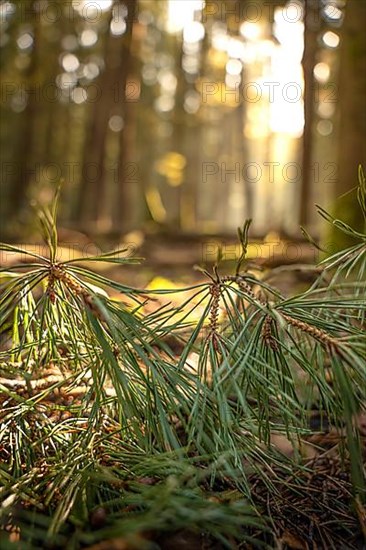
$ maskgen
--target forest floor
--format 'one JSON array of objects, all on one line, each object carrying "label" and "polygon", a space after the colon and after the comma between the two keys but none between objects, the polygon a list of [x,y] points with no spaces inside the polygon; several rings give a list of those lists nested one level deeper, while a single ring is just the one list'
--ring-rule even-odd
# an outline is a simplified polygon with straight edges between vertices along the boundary
[{"label": "forest floor", "polygon": [[[328,430],[326,424],[315,411],[309,422],[313,433],[302,441],[302,449],[294,449],[292,443],[282,434],[273,442],[283,454],[289,456],[300,453],[303,467],[291,479],[273,465],[272,479],[275,489],[271,493],[260,478],[252,477],[253,498],[260,511],[270,519],[273,531],[272,537],[263,536],[263,542],[266,548],[301,550],[321,550],[364,549],[366,537],[366,513],[361,504],[352,500],[352,489],[349,470],[339,453],[339,443],[342,433],[333,429]],[[107,277],[141,289],[178,288],[203,281],[204,275],[191,267],[196,264],[213,264],[218,247],[218,239],[206,240],[198,239],[175,242],[171,239],[155,238],[139,243],[132,252],[147,259],[141,265],[121,266],[112,267],[108,264],[92,265]],[[302,269],[301,264],[311,264],[314,260],[314,254],[308,244],[302,243],[279,243],[275,254],[265,243],[258,243],[257,248],[252,249],[253,261],[265,271],[274,267],[278,269],[272,284],[287,296],[309,285],[314,275]],[[218,550],[225,547],[205,535],[187,529],[168,533],[147,532],[141,534],[143,543],[156,542],[162,550]],[[77,403],[79,396],[76,389],[70,396],[65,386],[47,394],[47,399],[38,405],[46,406],[49,415],[55,415],[55,421],[62,421],[62,410],[67,400]],[[140,543],[117,538],[90,546],[88,550],[126,550],[139,547]],[[66,374],[55,371],[51,366],[43,371],[43,377],[30,381],[30,387],[45,389]],[[229,240],[223,245],[224,257],[221,272],[230,272],[235,260],[235,242]],[[235,497],[235,486],[228,480],[215,490],[215,499],[224,501]],[[2,267],[14,265],[22,259],[10,253],[2,262]],[[62,259],[76,251],[65,242],[59,246]],[[358,418],[366,454],[366,417]],[[180,350],[179,342],[173,339],[167,342],[171,349],[179,356]],[[14,379],[13,388],[20,395],[28,390]],[[90,517],[91,524],[103,525],[105,518]],[[160,479],[143,479],[141,483],[158,484]],[[17,535],[15,531],[9,535],[16,549]],[[239,545],[232,539],[232,549],[252,547]],[[90,254],[92,247],[90,242],[83,247]],[[290,270],[279,267],[287,264],[293,266]],[[179,299],[172,294],[168,300]],[[33,242],[29,247],[40,246]],[[253,528],[253,537],[258,535]],[[157,296],[156,301],[164,300]]]}]

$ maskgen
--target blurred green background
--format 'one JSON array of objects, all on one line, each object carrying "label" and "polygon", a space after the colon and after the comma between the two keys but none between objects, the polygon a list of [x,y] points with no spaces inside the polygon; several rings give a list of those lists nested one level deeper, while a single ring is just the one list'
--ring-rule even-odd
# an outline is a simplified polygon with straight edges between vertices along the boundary
[{"label": "blurred green background", "polygon": [[245,218],[253,217],[253,234],[260,239],[274,233],[295,240],[300,237],[299,224],[303,224],[317,237],[323,231],[313,205],[320,202],[354,224],[361,223],[354,201],[358,165],[365,161],[366,0],[253,0],[11,0],[0,1],[1,32],[1,239],[24,240],[31,236],[33,214],[28,204],[48,202],[59,180],[64,180],[59,226],[91,236],[119,236],[135,230],[187,235],[233,234]]}]

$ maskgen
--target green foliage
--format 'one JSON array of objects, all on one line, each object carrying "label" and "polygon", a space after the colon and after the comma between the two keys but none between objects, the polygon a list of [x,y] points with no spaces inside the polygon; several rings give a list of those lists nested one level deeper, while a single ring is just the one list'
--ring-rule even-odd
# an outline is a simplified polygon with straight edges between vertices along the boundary
[{"label": "green foliage", "polygon": [[333,250],[337,248],[341,253],[343,249],[354,245],[355,240],[360,241],[364,236],[366,232],[366,216],[365,212],[366,196],[366,183],[364,171],[361,165],[359,165],[358,172],[358,185],[336,199],[332,215],[319,208],[321,214],[330,224],[328,227],[327,237]]},{"label": "green foliage", "polygon": [[[310,433],[309,414],[314,405],[340,435],[338,444],[346,467],[350,464],[355,502],[364,499],[365,483],[360,436],[356,421],[366,403],[365,289],[366,236],[319,209],[322,216],[341,231],[353,236],[357,244],[322,261],[316,281],[303,293],[286,298],[246,261],[249,222],[238,232],[242,250],[234,275],[221,275],[217,264],[205,283],[182,290],[180,305],[164,304],[146,312],[145,306],[154,293],[135,289],[109,279],[84,267],[84,261],[126,264],[139,261],[120,250],[94,257],[58,261],[56,219],[58,193],[51,208],[40,211],[40,222],[49,253],[45,256],[2,243],[0,251],[20,253],[28,261],[1,272],[2,348],[0,354],[2,409],[0,432],[3,463],[0,472],[2,502],[1,521],[8,531],[20,530],[22,544],[37,548],[45,538],[57,546],[75,548],[120,536],[139,548],[150,546],[145,533],[182,530],[203,531],[229,548],[232,540],[260,545],[266,529],[253,500],[252,476],[261,479],[269,493],[276,494],[275,480],[305,466],[301,458],[302,443]],[[294,458],[285,457],[271,440],[277,434],[285,435],[294,448]],[[183,350],[178,358],[166,343],[166,336],[175,335]],[[365,215],[365,184],[361,181],[358,194],[361,207]],[[170,291],[158,290],[154,296],[168,296]],[[102,525],[93,526],[99,513]]]}]

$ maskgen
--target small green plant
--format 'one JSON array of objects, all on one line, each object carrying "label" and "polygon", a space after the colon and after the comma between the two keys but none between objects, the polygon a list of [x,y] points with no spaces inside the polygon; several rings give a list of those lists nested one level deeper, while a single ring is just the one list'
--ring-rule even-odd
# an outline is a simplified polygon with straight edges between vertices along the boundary
[{"label": "small green plant", "polygon": [[[358,511],[366,493],[362,443],[358,421],[366,404],[365,287],[366,237],[320,210],[322,216],[341,231],[353,234],[356,244],[321,261],[317,279],[305,292],[287,297],[270,284],[246,259],[250,220],[238,231],[242,250],[234,274],[220,274],[220,256],[212,273],[202,269],[208,281],[183,290],[180,305],[165,304],[146,311],[145,304],[157,295],[169,296],[169,290],[149,291],[131,288],[88,269],[84,260],[124,265],[139,260],[128,256],[124,249],[92,257],[58,261],[56,220],[58,192],[50,209],[41,210],[39,217],[48,252],[45,256],[2,243],[0,251],[19,253],[29,261],[1,271],[0,309],[2,346],[0,353],[1,424],[0,429],[2,521],[4,545],[15,539],[24,548],[38,548],[45,540],[61,548],[76,548],[115,538],[125,538],[132,548],[149,548],[158,534],[185,529],[208,537],[231,549],[235,543],[265,545],[276,534],[268,507],[264,509],[255,496],[258,483],[275,499],[281,479],[287,490],[293,490],[292,476],[297,475],[298,491],[304,491],[311,466],[304,460],[302,447],[312,433],[309,420],[313,408],[338,435],[336,446],[345,471],[351,471],[350,501]],[[286,457],[272,441],[279,435],[286,438],[294,452]],[[360,171],[359,204],[365,218],[366,181]],[[178,357],[165,341],[174,334],[183,350]]]}]

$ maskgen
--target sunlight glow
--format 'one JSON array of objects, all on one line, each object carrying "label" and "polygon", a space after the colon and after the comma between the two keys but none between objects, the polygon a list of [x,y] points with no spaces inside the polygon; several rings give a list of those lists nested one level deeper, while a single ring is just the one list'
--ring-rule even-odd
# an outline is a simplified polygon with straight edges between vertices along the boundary
[{"label": "sunlight glow", "polygon": [[235,38],[230,38],[228,43],[227,50],[229,57],[234,58],[240,59],[244,56],[245,52],[245,45],[242,41]]},{"label": "sunlight glow", "polygon": [[240,75],[242,71],[243,67],[241,62],[239,60],[235,59],[231,59],[227,62],[226,67],[226,72],[230,75]]},{"label": "sunlight glow", "polygon": [[228,89],[229,88],[234,90],[238,89],[242,79],[241,80],[241,75],[236,74],[238,75],[227,74],[225,78],[225,83]]},{"label": "sunlight glow", "polygon": [[227,32],[227,28],[225,24],[221,22],[215,22],[212,26],[212,45],[215,50],[222,51],[226,51],[229,39]]},{"label": "sunlight glow", "polygon": [[173,110],[175,105],[175,100],[173,99],[175,98],[170,95],[162,95],[158,97],[154,103],[155,109],[160,112],[168,112]]},{"label": "sunlight glow", "polygon": [[29,33],[23,33],[17,40],[17,44],[20,49],[27,49],[32,46],[33,42],[33,38],[31,34]]},{"label": "sunlight glow", "polygon": [[339,36],[335,33],[331,31],[327,31],[323,36],[323,40],[324,44],[330,48],[334,48],[338,47],[340,40]]},{"label": "sunlight glow", "polygon": [[117,133],[121,131],[124,127],[124,121],[122,117],[118,115],[113,115],[109,120],[108,126],[112,131]]},{"label": "sunlight glow", "polygon": [[215,49],[219,51],[224,51],[226,52],[230,38],[229,37],[226,33],[217,33],[212,36],[212,44]]},{"label": "sunlight glow", "polygon": [[330,76],[330,68],[328,64],[323,62],[320,62],[315,65],[314,70],[314,75],[318,82],[324,83],[327,82]]},{"label": "sunlight glow", "polygon": [[191,90],[189,90],[185,95],[184,103],[184,107],[185,111],[189,114],[194,114],[199,110],[201,102],[201,95],[195,91]]},{"label": "sunlight glow", "polygon": [[111,21],[110,28],[111,32],[113,36],[119,36],[123,35],[126,31],[127,27],[126,21],[123,19],[114,19]]},{"label": "sunlight glow", "polygon": [[193,22],[194,18],[194,11],[200,11],[204,8],[205,4],[205,0],[169,0],[168,9],[168,16],[166,28],[169,33],[177,33],[183,30],[185,26]]},{"label": "sunlight glow", "polygon": [[[303,53],[304,44],[303,40],[304,26],[302,20],[289,18],[289,5],[286,12],[281,7],[275,10],[275,27],[274,32],[279,44],[275,49],[272,56],[272,71],[271,80],[277,87],[270,102],[270,131],[301,137],[304,125],[304,109],[302,96],[303,86],[303,78],[301,61]],[[294,18],[298,11],[298,4],[294,4]]]},{"label": "sunlight glow", "polygon": [[80,64],[78,59],[74,54],[68,53],[62,56],[62,60],[61,62],[62,66],[66,72],[72,72],[76,71],[79,67]]},{"label": "sunlight glow", "polygon": [[333,1],[332,3],[325,6],[324,11],[325,14],[329,19],[338,20],[342,19],[343,17],[342,11],[337,7],[333,4],[335,3]]},{"label": "sunlight glow", "polygon": [[302,20],[297,20],[293,21],[288,18],[289,8],[287,8],[287,11],[281,8],[276,8],[274,20],[275,18],[274,32],[276,37],[283,46],[287,46],[288,51],[288,55],[295,59],[301,58],[303,51],[303,38],[304,26]]},{"label": "sunlight glow", "polygon": [[144,83],[150,86],[156,84],[157,80],[157,71],[156,66],[150,63],[148,63],[143,66],[142,71],[142,76]]},{"label": "sunlight glow", "polygon": [[196,43],[200,41],[204,38],[205,34],[205,29],[201,22],[193,21],[184,26],[183,32],[183,36],[184,42],[191,44],[192,43]]},{"label": "sunlight glow", "polygon": [[169,93],[174,94],[176,90],[177,84],[177,79],[173,72],[169,70],[163,69],[161,69],[157,75],[157,79],[164,90],[165,91]]},{"label": "sunlight glow", "polygon": [[240,32],[243,37],[249,40],[258,40],[261,34],[261,28],[259,24],[245,21],[240,27]]},{"label": "sunlight glow", "polygon": [[161,175],[165,176],[168,184],[173,187],[177,187],[181,185],[184,181],[184,177],[183,172],[186,166],[186,158],[181,154],[177,152],[172,151],[165,154],[165,155],[155,162],[155,170]]},{"label": "sunlight glow", "polygon": [[[240,37],[232,37],[228,31],[227,25],[222,22],[215,22],[212,27],[212,52],[210,52],[210,62],[219,69],[225,69],[224,82],[220,83],[206,101],[213,105],[223,103],[223,97],[226,106],[236,107],[242,92],[249,105],[247,112],[248,122],[243,130],[246,137],[263,138],[271,132],[281,134],[287,139],[301,137],[304,128],[303,73],[301,64],[304,46],[303,6],[296,0],[290,0],[284,8],[279,7],[275,10],[274,39],[265,38],[264,24],[260,22],[254,23],[245,21],[240,25]],[[315,71],[316,78],[323,79],[328,78],[329,67],[325,64],[318,64]],[[226,88],[238,91],[237,96],[226,94]],[[242,82],[243,64],[245,69],[244,89],[240,92]],[[259,74],[257,67],[261,67]]]},{"label": "sunlight glow", "polygon": [[98,66],[96,63],[90,62],[85,65],[83,69],[83,76],[89,80],[92,80],[98,76],[100,71]]},{"label": "sunlight glow", "polygon": [[185,72],[193,75],[198,73],[199,69],[199,61],[197,57],[193,56],[189,56],[185,55],[182,60],[182,66]]},{"label": "sunlight glow", "polygon": [[74,73],[64,72],[56,77],[56,82],[59,88],[63,90],[67,90],[74,87],[75,86],[77,82],[77,78],[75,74]]},{"label": "sunlight glow", "polygon": [[87,92],[84,88],[78,87],[77,87],[73,89],[71,93],[71,97],[74,103],[79,104],[80,104],[84,103],[87,99]]},{"label": "sunlight glow", "polygon": [[334,103],[326,102],[320,102],[317,110],[318,114],[323,118],[329,118],[334,115],[335,109],[335,105]]},{"label": "sunlight glow", "polygon": [[329,136],[333,131],[333,124],[331,121],[327,120],[322,120],[318,122],[317,126],[317,130],[320,135],[325,136]]},{"label": "sunlight glow", "polygon": [[80,37],[80,42],[83,47],[90,47],[94,45],[97,41],[98,40],[98,36],[96,32],[92,29],[84,29],[81,34]]}]

